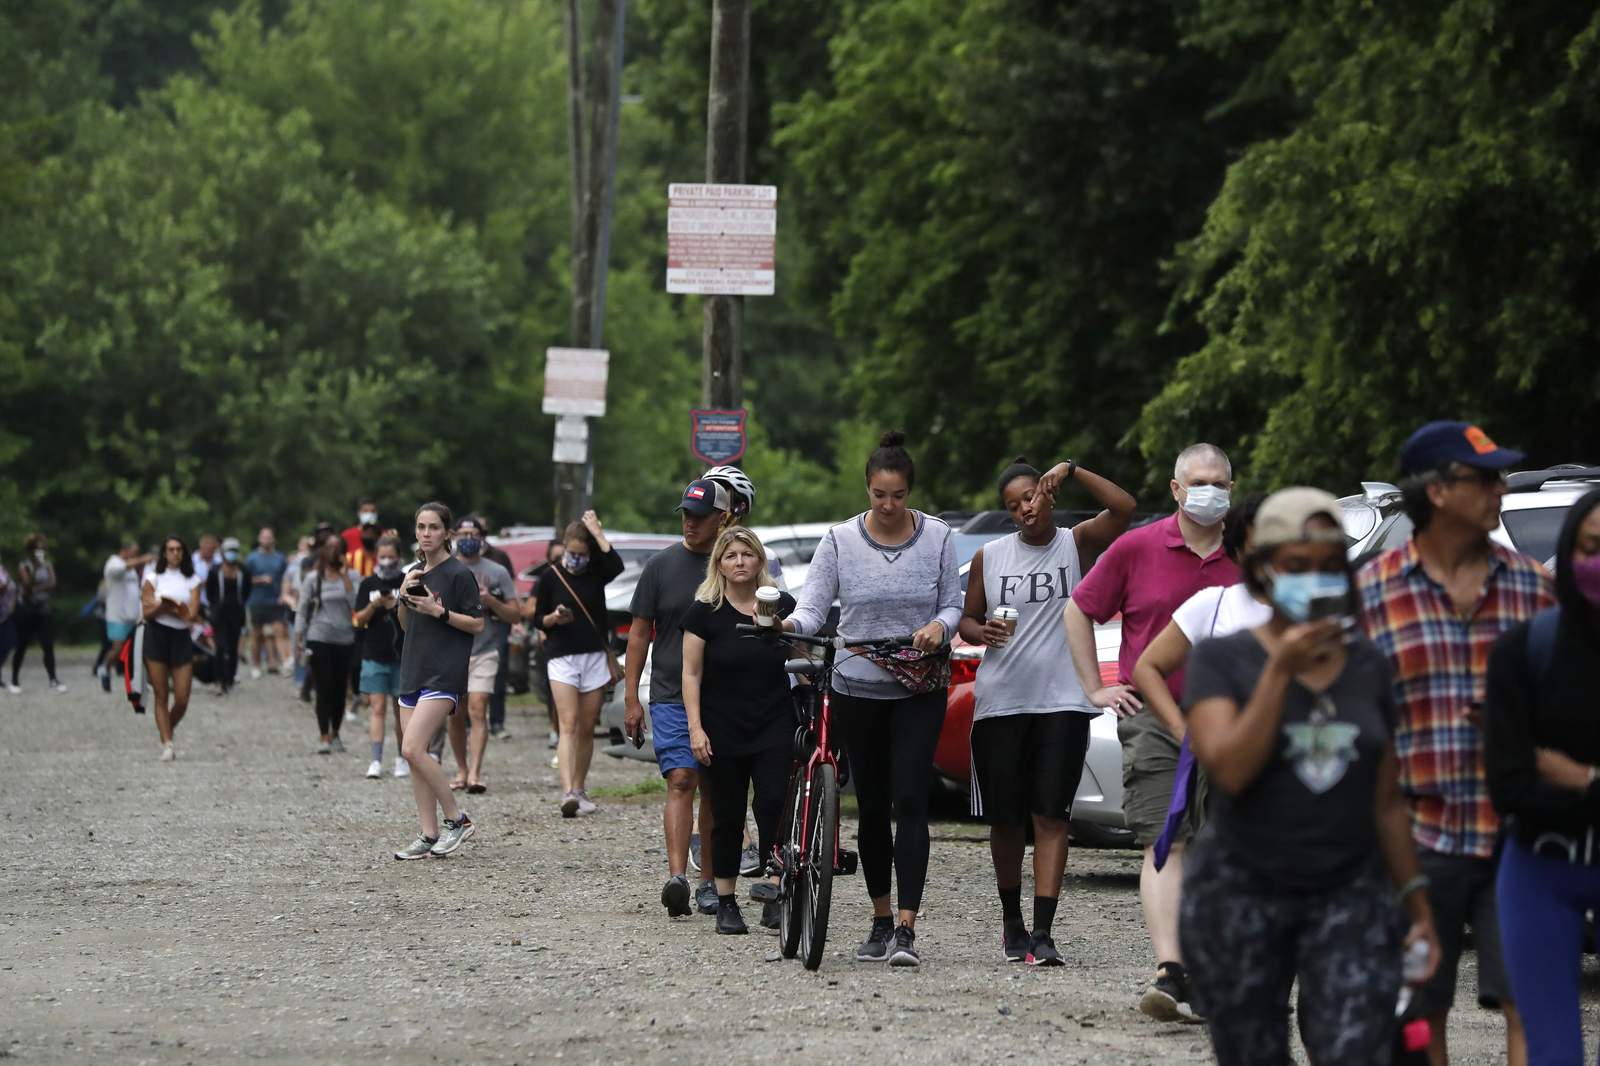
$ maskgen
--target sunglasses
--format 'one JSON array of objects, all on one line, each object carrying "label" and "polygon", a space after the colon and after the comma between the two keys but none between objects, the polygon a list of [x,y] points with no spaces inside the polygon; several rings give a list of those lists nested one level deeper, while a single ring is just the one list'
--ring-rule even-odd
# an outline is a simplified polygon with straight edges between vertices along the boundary
[{"label": "sunglasses", "polygon": [[1441,477],[1441,481],[1447,484],[1466,483],[1474,483],[1485,488],[1506,484],[1506,476],[1503,471],[1474,468],[1465,468],[1464,471],[1447,474]]}]

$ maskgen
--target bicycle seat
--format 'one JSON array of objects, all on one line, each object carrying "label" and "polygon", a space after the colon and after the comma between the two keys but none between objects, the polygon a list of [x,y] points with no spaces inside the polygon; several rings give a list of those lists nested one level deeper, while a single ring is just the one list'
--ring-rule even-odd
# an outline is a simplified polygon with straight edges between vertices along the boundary
[{"label": "bicycle seat", "polygon": [[822,664],[806,659],[794,659],[786,661],[784,668],[787,673],[795,676],[806,677],[814,677],[820,675]]}]

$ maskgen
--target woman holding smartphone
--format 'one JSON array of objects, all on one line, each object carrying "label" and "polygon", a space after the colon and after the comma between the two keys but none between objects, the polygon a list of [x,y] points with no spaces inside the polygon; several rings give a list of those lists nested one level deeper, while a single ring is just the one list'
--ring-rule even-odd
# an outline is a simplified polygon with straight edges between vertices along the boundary
[{"label": "woman holding smartphone", "polygon": [[309,653],[320,739],[317,754],[345,751],[340,735],[356,643],[356,632],[353,618],[361,576],[345,566],[346,546],[340,537],[329,537],[317,548],[317,565],[302,583],[300,595],[301,610],[297,613],[297,631]]},{"label": "woman holding smartphone", "polygon": [[485,626],[477,582],[469,570],[451,554],[448,533],[454,517],[447,505],[430,501],[416,511],[415,528],[420,564],[406,573],[400,592],[400,621],[405,633],[399,675],[402,756],[411,767],[411,782],[418,813],[420,834],[409,846],[394,853],[398,861],[448,856],[476,831],[473,821],[458,805],[444,770],[427,755],[430,743],[465,696],[473,639]]},{"label": "woman holding smartphone", "polygon": [[363,579],[357,592],[354,622],[359,630],[360,663],[359,690],[368,699],[371,758],[366,777],[381,778],[386,718],[393,703],[396,728],[394,777],[406,777],[410,770],[399,753],[403,736],[396,699],[399,694],[399,665],[402,636],[397,617],[399,603],[398,594],[403,578],[399,561],[400,541],[394,534],[384,534],[375,544],[375,568],[373,574]]},{"label": "woman holding smartphone", "polygon": [[190,552],[180,536],[166,537],[153,567],[147,569],[141,589],[142,616],[146,624],[144,643],[145,668],[154,694],[154,715],[162,747],[161,762],[175,761],[174,733],[189,707],[193,675],[193,648],[188,627],[199,618],[201,581],[194,569]]}]

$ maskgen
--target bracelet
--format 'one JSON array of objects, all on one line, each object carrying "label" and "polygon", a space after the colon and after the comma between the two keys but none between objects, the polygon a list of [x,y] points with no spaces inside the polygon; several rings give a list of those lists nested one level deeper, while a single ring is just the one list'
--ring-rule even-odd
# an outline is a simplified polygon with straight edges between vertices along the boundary
[{"label": "bracelet", "polygon": [[1398,891],[1396,895],[1397,902],[1402,903],[1411,895],[1419,890],[1426,889],[1430,884],[1429,878],[1424,874],[1418,874],[1406,882]]}]

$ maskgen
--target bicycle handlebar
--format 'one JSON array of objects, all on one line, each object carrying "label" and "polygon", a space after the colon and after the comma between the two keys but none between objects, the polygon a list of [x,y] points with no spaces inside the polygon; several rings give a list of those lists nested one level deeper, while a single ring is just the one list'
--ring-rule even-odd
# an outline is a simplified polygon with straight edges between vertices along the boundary
[{"label": "bicycle handlebar", "polygon": [[913,647],[913,640],[910,636],[872,639],[849,637],[841,634],[830,637],[811,636],[784,631],[774,626],[764,626],[742,623],[735,626],[739,634],[770,637],[821,648],[831,647],[838,651],[853,648],[888,649]]}]

